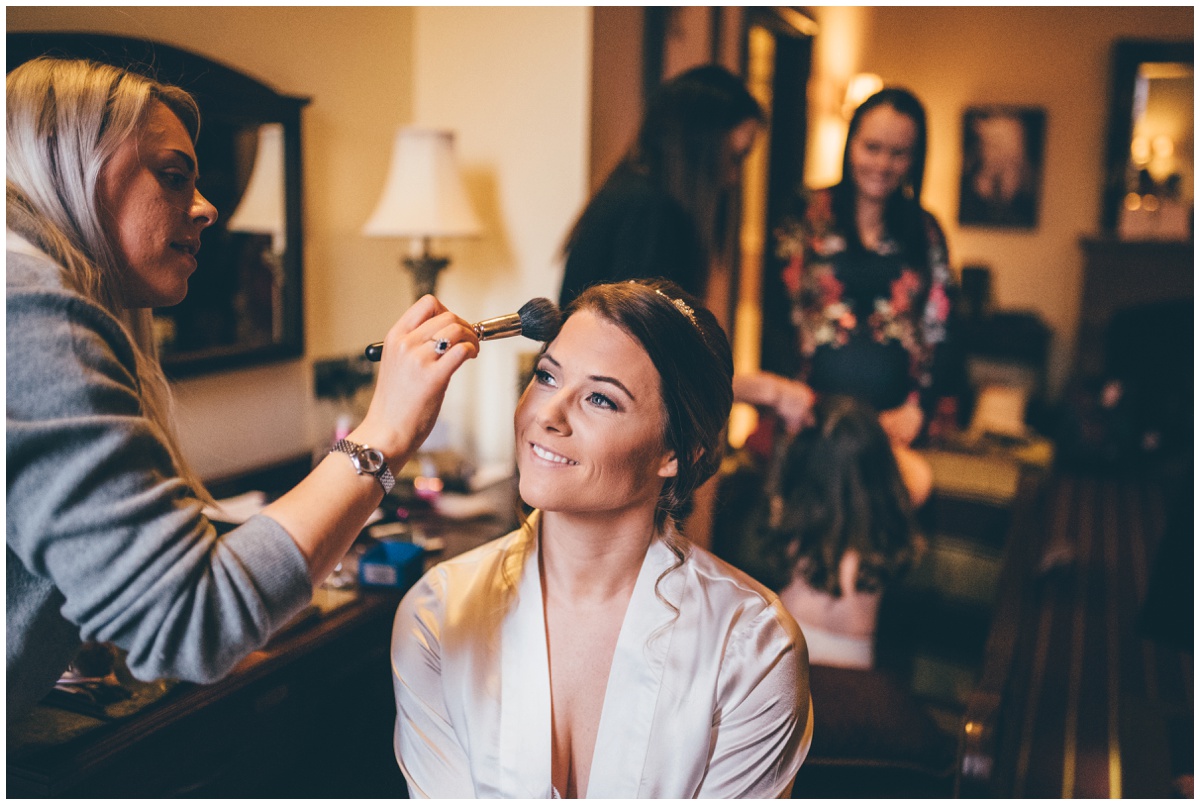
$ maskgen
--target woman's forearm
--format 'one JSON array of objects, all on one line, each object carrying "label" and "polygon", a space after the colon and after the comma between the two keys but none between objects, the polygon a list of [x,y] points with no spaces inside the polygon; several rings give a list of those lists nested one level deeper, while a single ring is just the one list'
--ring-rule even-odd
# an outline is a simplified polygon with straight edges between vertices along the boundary
[{"label": "woman's forearm", "polygon": [[811,411],[815,398],[814,392],[804,383],[768,372],[736,373],[733,379],[734,397],[736,401],[772,410],[783,420],[789,432],[795,433],[811,422]]},{"label": "woman's forearm", "polygon": [[[393,474],[398,474],[413,452],[418,449],[435,423],[450,376],[468,359],[478,354],[478,339],[467,323],[448,311],[433,296],[426,296],[413,305],[389,331],[373,398],[363,422],[347,437],[350,441],[381,450]],[[326,456],[297,487],[266,508],[263,513],[277,521],[290,535],[307,560],[312,581],[319,584],[339,562],[385,494],[381,484],[372,474],[359,474],[348,454],[337,453]],[[440,338],[452,344],[444,354],[435,351],[432,344]]]},{"label": "woman's forearm", "polygon": [[383,489],[374,476],[357,474],[348,455],[332,452],[322,460],[300,484],[268,506],[262,513],[275,520],[288,532],[308,563],[310,577],[315,587],[320,584],[342,559],[383,497]]}]

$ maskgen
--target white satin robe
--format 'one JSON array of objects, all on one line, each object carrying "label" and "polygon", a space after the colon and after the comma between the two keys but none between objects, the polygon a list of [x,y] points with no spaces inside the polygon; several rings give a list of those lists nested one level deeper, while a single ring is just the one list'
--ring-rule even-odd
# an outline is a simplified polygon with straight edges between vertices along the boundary
[{"label": "white satin robe", "polygon": [[[609,798],[762,798],[786,795],[812,741],[812,716],[806,647],[802,633],[773,593],[703,550],[692,548],[684,564],[661,580],[658,591],[678,607],[678,614],[656,596],[656,580],[677,561],[665,544],[655,540],[646,554],[616,645],[596,740],[587,796]],[[500,570],[507,551],[529,538],[519,530],[434,567],[405,595],[395,618],[391,650],[398,715],[394,743],[396,755],[413,797],[551,798],[551,699],[543,601],[535,539],[523,562],[511,561],[507,583]]]}]

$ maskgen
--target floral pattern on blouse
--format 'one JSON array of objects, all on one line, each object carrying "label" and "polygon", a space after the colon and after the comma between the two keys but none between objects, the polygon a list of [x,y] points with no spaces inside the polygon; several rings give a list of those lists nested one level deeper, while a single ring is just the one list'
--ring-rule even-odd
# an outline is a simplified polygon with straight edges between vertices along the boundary
[{"label": "floral pattern on blouse", "polygon": [[[925,212],[930,272],[928,291],[918,269],[902,267],[885,295],[877,295],[867,310],[855,309],[855,301],[845,298],[844,277],[839,277],[836,258],[847,250],[847,241],[838,228],[832,211],[832,197],[828,189],[808,193],[804,217],[786,219],[776,232],[778,256],[786,261],[781,277],[791,300],[791,319],[799,334],[799,349],[806,365],[819,346],[844,347],[861,324],[866,324],[862,332],[881,344],[899,342],[911,356],[910,372],[919,387],[930,387],[934,347],[944,341],[951,307],[947,289],[951,280],[945,239],[934,217]],[[881,256],[897,255],[902,246],[886,232],[874,252]]]}]

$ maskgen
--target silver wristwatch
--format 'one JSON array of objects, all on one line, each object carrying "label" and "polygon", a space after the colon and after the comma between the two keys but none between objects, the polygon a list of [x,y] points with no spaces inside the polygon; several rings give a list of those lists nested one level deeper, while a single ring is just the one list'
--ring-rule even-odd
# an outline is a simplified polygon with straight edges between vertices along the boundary
[{"label": "silver wristwatch", "polygon": [[386,496],[392,490],[396,482],[381,451],[366,445],[361,445],[346,439],[340,439],[332,447],[330,452],[340,452],[348,455],[357,473],[373,475],[378,481],[382,487]]}]

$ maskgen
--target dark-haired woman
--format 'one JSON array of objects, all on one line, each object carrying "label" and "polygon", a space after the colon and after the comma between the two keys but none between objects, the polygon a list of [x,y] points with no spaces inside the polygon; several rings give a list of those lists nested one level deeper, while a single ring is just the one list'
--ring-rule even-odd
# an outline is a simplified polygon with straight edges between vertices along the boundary
[{"label": "dark-haired woman", "polygon": [[712,314],[673,283],[658,280],[600,285],[583,292],[568,308],[562,331],[541,355],[514,417],[521,496],[536,510],[521,529],[434,568],[405,596],[396,617],[391,648],[397,705],[396,754],[413,795],[441,797],[765,798],[787,795],[812,738],[805,640],[773,592],[688,542],[678,527],[690,496],[717,468],[732,399],[730,346]]},{"label": "dark-haired woman", "polygon": [[650,102],[634,143],[579,217],[568,237],[560,306],[564,307],[589,285],[632,278],[666,277],[700,299],[705,299],[723,325],[728,325],[725,296],[708,282],[714,265],[730,241],[730,193],[740,182],[742,165],[762,124],[764,113],[741,79],[718,65],[705,65],[688,70],[665,83]]},{"label": "dark-haired woman", "polygon": [[920,101],[905,89],[887,88],[870,97],[856,110],[849,127],[841,181],[833,187],[806,195],[801,213],[781,226],[779,248],[786,263],[782,279],[791,297],[802,365],[800,378],[816,392],[848,394],[873,405],[897,449],[897,458],[917,504],[928,494],[931,476],[927,465],[907,448],[929,420],[940,428],[953,422],[962,385],[961,365],[947,336],[951,313],[951,281],[945,237],[933,216],[920,205],[926,153],[926,116]]},{"label": "dark-haired woman", "polygon": [[785,568],[782,578],[771,579],[780,589],[780,598],[804,631],[812,664],[864,669],[874,666],[874,641],[882,592],[887,584],[900,576],[917,556],[922,543],[915,530],[910,500],[891,446],[873,408],[850,396],[833,395],[820,398],[814,408],[815,425],[800,432],[781,455],[782,464],[774,476],[777,488],[769,490],[769,517],[764,554],[772,570]]}]

